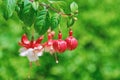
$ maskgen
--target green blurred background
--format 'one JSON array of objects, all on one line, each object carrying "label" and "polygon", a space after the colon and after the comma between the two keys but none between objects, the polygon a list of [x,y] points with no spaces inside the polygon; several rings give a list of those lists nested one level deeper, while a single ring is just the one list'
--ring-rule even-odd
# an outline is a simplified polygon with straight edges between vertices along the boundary
[{"label": "green blurred background", "polygon": [[[79,6],[79,11],[78,20],[73,27],[74,36],[78,39],[79,44],[77,48],[75,50],[71,51],[67,51],[63,54],[59,54],[59,64],[56,64],[53,55],[52,57],[49,53],[45,53],[39,60],[40,64],[40,66],[36,66],[34,63],[31,72],[31,80],[120,80],[120,0],[65,0],[67,8],[68,8],[70,3],[73,1],[77,2]],[[27,79],[28,74],[29,70],[29,62],[27,58],[25,57],[20,57],[19,54],[18,49],[19,51],[20,46],[18,46],[18,41],[20,41],[22,33],[23,34],[24,33],[22,29],[22,24],[18,17],[16,16],[12,16],[12,18],[6,21],[2,16],[2,9],[0,6],[0,80],[23,80]],[[63,36],[64,34],[63,39],[64,39],[68,36],[67,31],[66,25],[63,25],[62,28]],[[58,31],[56,28],[56,38],[57,36]],[[0,5],[2,4],[0,0]],[[68,12],[67,9],[66,12]]]}]

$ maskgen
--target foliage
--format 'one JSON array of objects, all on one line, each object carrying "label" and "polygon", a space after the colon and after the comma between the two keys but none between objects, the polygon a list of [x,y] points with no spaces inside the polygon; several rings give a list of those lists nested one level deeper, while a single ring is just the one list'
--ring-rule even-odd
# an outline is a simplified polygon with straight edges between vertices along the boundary
[{"label": "foliage", "polygon": [[[79,45],[77,49],[71,52],[67,50],[64,54],[59,54],[59,64],[56,64],[53,56],[52,56],[48,53],[44,53],[44,54],[39,60],[41,65],[36,67],[34,63],[33,66],[31,74],[31,79],[34,80],[119,80],[120,78],[120,53],[119,55],[120,49],[120,26],[119,28],[120,22],[119,24],[120,18],[120,8],[119,6],[120,0],[99,0],[101,1],[95,0],[64,0],[59,2],[50,0],[39,0],[39,2],[43,4],[51,4],[49,5],[55,8],[59,11],[66,14],[71,14],[74,16],[66,17],[65,15],[60,18],[60,21],[58,18],[59,16],[53,13],[57,13],[52,10],[48,9],[48,13],[46,10],[44,14],[41,12],[47,8],[39,6],[33,4],[38,4],[37,2],[33,3],[29,2],[29,1],[25,3],[21,2],[24,0],[0,0],[0,80],[22,80],[26,79],[29,71],[29,65],[28,60],[24,57],[20,57],[18,51],[20,47],[18,46],[18,42],[20,39],[22,34],[24,33],[23,29],[24,27],[25,32],[29,34],[30,32],[31,34],[33,26],[37,29],[39,25],[40,32],[43,26],[47,26],[43,28],[49,28],[47,25],[53,25],[51,26],[56,32],[55,40],[56,39],[57,39],[58,26],[61,25],[62,32],[64,36],[63,37],[64,40],[68,35],[68,31],[66,27],[69,22],[69,26],[70,28],[71,19],[73,19],[78,16],[78,20],[75,23],[72,28],[74,33],[73,35],[78,39],[79,43]],[[71,12],[70,5],[73,1],[74,2],[78,3],[79,14],[76,14],[76,12]],[[48,18],[44,17],[49,13],[50,23],[49,23],[47,24],[43,24],[43,22],[48,22]],[[37,38],[38,36],[39,30],[38,32],[35,28],[36,32],[35,34]],[[13,2],[16,1],[15,3],[18,2],[16,6]],[[11,4],[6,3],[8,1],[13,1],[9,3]],[[58,7],[55,7],[57,3],[61,4],[56,6]],[[36,23],[37,19],[39,21],[40,19],[40,22]],[[44,34],[47,31],[43,31]],[[46,41],[45,38],[43,42]],[[27,21],[24,19],[28,19]],[[30,13],[29,15],[27,14]],[[45,36],[46,38],[46,33]]]},{"label": "foliage", "polygon": [[[59,5],[63,3],[65,1],[49,1],[45,3],[44,1],[44,3],[40,1],[36,0],[35,1],[33,0],[22,0],[24,1],[20,0],[22,1],[10,0],[6,0],[1,3],[4,5],[5,9],[3,13],[5,19],[9,19],[13,14],[13,11],[14,13],[16,8],[16,12],[21,21],[27,26],[25,27],[29,26],[30,27],[33,29],[35,28],[36,33],[40,33],[38,34],[43,35],[48,29],[49,28],[53,29],[59,25],[60,23],[60,17],[62,17],[58,15],[64,15],[68,16],[68,15],[54,8],[56,6],[54,4],[55,4]],[[76,14],[73,14],[77,11],[78,14],[78,5],[74,2],[70,4],[71,12],[73,13],[69,14],[69,15],[72,19],[74,15]],[[50,17],[50,11],[47,9],[50,9],[54,11],[56,13],[51,16],[53,17]],[[73,22],[70,22],[70,25],[67,26],[72,26],[74,21],[74,20],[73,18],[72,20]],[[34,28],[31,27],[34,24]],[[52,7],[53,5],[54,5],[54,7]],[[60,8],[59,6],[58,8]]]}]

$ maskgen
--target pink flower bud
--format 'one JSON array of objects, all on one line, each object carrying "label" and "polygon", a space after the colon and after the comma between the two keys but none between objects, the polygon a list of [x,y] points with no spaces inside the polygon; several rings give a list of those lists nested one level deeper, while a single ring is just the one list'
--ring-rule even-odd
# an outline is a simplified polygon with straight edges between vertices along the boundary
[{"label": "pink flower bud", "polygon": [[67,46],[66,42],[63,40],[62,39],[62,33],[60,31],[58,35],[58,40],[55,40],[53,43],[53,48],[54,48],[56,52],[61,53],[62,53],[66,50]]},{"label": "pink flower bud", "polygon": [[66,40],[67,44],[67,49],[70,50],[74,50],[78,45],[78,40],[77,42],[76,37],[75,39],[72,35],[73,33],[71,29],[69,32],[69,36]]}]

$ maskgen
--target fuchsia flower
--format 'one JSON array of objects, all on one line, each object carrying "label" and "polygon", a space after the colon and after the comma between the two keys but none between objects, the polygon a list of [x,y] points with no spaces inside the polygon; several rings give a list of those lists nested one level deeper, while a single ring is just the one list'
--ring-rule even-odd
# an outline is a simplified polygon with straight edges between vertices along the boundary
[{"label": "fuchsia flower", "polygon": [[37,61],[38,60],[38,56],[41,56],[43,54],[43,50],[44,50],[42,45],[40,44],[43,39],[43,36],[42,36],[35,41],[34,42],[33,37],[31,41],[29,41],[26,35],[27,34],[24,34],[21,39],[21,42],[19,42],[19,45],[23,47],[21,49],[20,47],[19,53],[20,51],[20,56],[27,56],[30,62]]},{"label": "fuchsia flower", "polygon": [[66,39],[67,45],[67,49],[70,50],[74,50],[78,45],[78,41],[76,40],[77,39],[72,36],[73,33],[71,29],[70,29],[69,33],[69,37]]},{"label": "fuchsia flower", "polygon": [[55,32],[53,31],[51,32],[49,32],[48,35],[48,40],[45,44],[44,42],[44,48],[45,52],[50,52],[50,54],[56,53],[55,52],[55,51],[53,47],[53,44],[54,40],[52,39],[54,36]]},{"label": "fuchsia flower", "polygon": [[56,52],[61,53],[63,53],[67,48],[67,43],[63,40],[62,39],[62,33],[60,31],[58,35],[58,40],[55,40],[53,43],[53,48],[54,48]]}]

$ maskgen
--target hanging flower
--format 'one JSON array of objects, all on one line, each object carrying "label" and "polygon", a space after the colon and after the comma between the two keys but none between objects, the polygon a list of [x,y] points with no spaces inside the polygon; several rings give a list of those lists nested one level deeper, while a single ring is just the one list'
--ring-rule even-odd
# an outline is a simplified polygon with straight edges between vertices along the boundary
[{"label": "hanging flower", "polygon": [[48,32],[48,41],[44,43],[44,48],[45,52],[49,52],[51,54],[55,53],[55,51],[53,47],[53,44],[54,40],[52,39],[54,36],[55,32],[53,30],[52,32]]},{"label": "hanging flower", "polygon": [[21,49],[20,47],[19,53],[20,51],[20,56],[27,56],[27,57],[30,62],[37,61],[39,59],[38,56],[42,56],[44,50],[42,45],[40,44],[43,38],[43,36],[42,36],[35,41],[33,40],[33,36],[31,41],[28,40],[28,39],[26,35],[27,34],[24,34],[21,39],[21,42],[19,42],[19,45],[23,47]]},{"label": "hanging flower", "polygon": [[78,45],[78,41],[76,40],[77,39],[72,36],[73,33],[71,29],[70,29],[69,33],[69,37],[66,39],[67,45],[67,49],[70,50],[74,50]]},{"label": "hanging flower", "polygon": [[62,39],[62,33],[60,31],[58,35],[58,40],[55,40],[53,43],[53,48],[54,48],[56,52],[61,53],[63,53],[67,48],[67,43],[63,40]]}]

